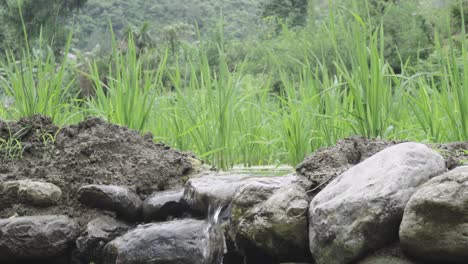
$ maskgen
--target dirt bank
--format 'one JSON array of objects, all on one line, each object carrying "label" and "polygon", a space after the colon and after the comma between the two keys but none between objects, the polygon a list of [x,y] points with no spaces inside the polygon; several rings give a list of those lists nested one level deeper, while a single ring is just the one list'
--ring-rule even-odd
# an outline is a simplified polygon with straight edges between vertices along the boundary
[{"label": "dirt bank", "polygon": [[[15,214],[22,215],[30,215],[41,214],[41,210],[48,214],[64,214],[83,217],[83,222],[92,217],[93,211],[85,208],[76,200],[76,192],[79,187],[88,184],[107,184],[124,185],[135,191],[143,198],[155,191],[168,189],[182,184],[190,174],[196,171],[202,162],[189,153],[184,153],[173,149],[161,143],[153,143],[151,133],[142,136],[138,133],[127,128],[111,124],[97,118],[90,118],[78,124],[59,128],[53,124],[49,118],[41,116],[35,116],[15,122],[0,122],[0,138],[7,140],[11,137],[17,139],[24,150],[21,158],[11,159],[2,159],[0,166],[0,182],[5,181],[28,179],[50,182],[60,187],[63,193],[59,206],[42,209],[19,204],[0,212],[0,218],[6,218]],[[2,157],[7,153],[0,153]]]}]

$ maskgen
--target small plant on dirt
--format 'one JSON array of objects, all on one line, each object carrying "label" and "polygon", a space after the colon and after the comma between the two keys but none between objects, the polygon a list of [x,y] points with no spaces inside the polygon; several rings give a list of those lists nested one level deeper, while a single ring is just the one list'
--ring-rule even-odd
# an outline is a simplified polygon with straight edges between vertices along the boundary
[{"label": "small plant on dirt", "polygon": [[60,129],[59,128],[56,132],[52,133],[48,131],[41,130],[40,133],[40,137],[44,146],[48,146],[53,145],[55,144],[56,138],[58,134],[60,131]]},{"label": "small plant on dirt", "polygon": [[3,160],[8,160],[17,159],[21,158],[24,150],[24,146],[23,145],[16,135],[13,135],[9,129],[9,134],[8,138],[0,138],[0,160],[5,161]]},{"label": "small plant on dirt", "polygon": [[[461,164],[464,165],[468,165],[468,159],[463,159],[462,161],[461,159]],[[468,156],[468,150],[462,150],[463,154]]]}]

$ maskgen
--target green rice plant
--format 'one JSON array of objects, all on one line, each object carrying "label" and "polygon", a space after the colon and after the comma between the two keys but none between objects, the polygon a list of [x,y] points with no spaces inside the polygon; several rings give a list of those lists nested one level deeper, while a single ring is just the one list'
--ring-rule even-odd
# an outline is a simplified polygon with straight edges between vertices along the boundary
[{"label": "green rice plant", "polygon": [[[7,138],[0,138],[0,160],[9,160],[18,159],[22,157],[24,149],[24,147],[22,143],[18,138],[16,134],[15,135],[11,133],[11,130],[9,130],[9,134]],[[16,133],[21,133],[21,131],[20,131]]]},{"label": "green rice plant", "polygon": [[447,134],[446,125],[447,119],[440,103],[440,99],[442,96],[437,88],[434,75],[430,74],[429,76],[420,75],[416,75],[406,80],[409,88],[406,92],[410,101],[409,101],[408,105],[414,115],[415,116],[420,128],[424,134],[423,137],[432,142],[441,142],[447,139]]},{"label": "green rice plant", "polygon": [[394,110],[392,106],[395,102],[393,95],[395,92],[392,87],[391,72],[387,63],[385,63],[383,53],[384,43],[383,41],[384,37],[382,28],[368,36],[365,24],[361,23],[354,23],[351,28],[350,33],[354,35],[355,45],[353,49],[354,54],[354,58],[351,63],[351,68],[347,69],[343,62],[338,62],[336,66],[338,72],[344,79],[349,90],[352,102],[349,111],[349,119],[352,130],[356,133],[369,138],[378,137],[384,137],[392,128],[390,121]]},{"label": "green rice plant", "polygon": [[24,147],[20,141],[12,138],[6,139],[8,140],[2,139],[0,137],[0,154],[1,160],[11,160],[21,158],[24,150]]},{"label": "green rice plant", "polygon": [[[441,103],[446,115],[447,115],[452,133],[449,139],[454,140],[464,141],[468,140],[468,54],[466,49],[467,47],[465,41],[461,41],[461,63],[459,64],[456,56],[455,49],[451,41],[450,44],[449,54],[443,58],[441,67],[442,69],[443,78],[441,88]],[[465,35],[464,28],[463,30],[463,35]]]},{"label": "green rice plant", "polygon": [[75,81],[72,77],[68,82],[65,77],[68,64],[67,59],[71,43],[72,35],[70,34],[66,43],[62,59],[58,62],[52,50],[43,44],[42,29],[39,38],[39,48],[34,50],[29,45],[28,35],[22,14],[21,5],[18,5],[19,16],[22,22],[23,32],[25,41],[25,45],[19,61],[12,51],[5,53],[5,59],[0,61],[0,67],[4,71],[0,76],[0,85],[7,96],[13,99],[13,103],[12,107],[8,107],[2,104],[2,108],[3,116],[8,115],[7,117],[16,119],[37,114],[50,116],[55,123],[62,124],[67,122],[76,115],[80,113],[69,100],[70,95],[69,90]]},{"label": "green rice plant", "polygon": [[38,51],[44,51],[37,53],[31,53],[28,46],[18,62],[12,52],[7,53],[5,61],[0,61],[0,66],[3,70],[4,74],[0,76],[0,86],[4,89],[6,96],[10,97],[13,101],[11,106],[2,105],[2,110],[7,117],[17,119],[38,114],[50,116],[54,122],[60,124],[67,123],[72,117],[80,112],[70,100],[69,88],[75,83],[73,77],[70,81],[65,81],[66,68],[68,67],[67,56],[71,39],[71,35],[68,40],[64,56],[62,60],[57,64],[57,60],[51,49],[40,47]]},{"label": "green rice plant", "polygon": [[90,67],[91,74],[82,73],[93,81],[95,88],[96,96],[88,99],[87,103],[90,113],[106,118],[110,122],[127,126],[130,128],[142,131],[147,129],[147,124],[153,109],[157,95],[155,90],[158,86],[162,86],[162,76],[165,69],[167,58],[167,51],[162,57],[156,70],[150,71],[145,70],[131,34],[128,39],[127,51],[119,51],[114,37],[112,60],[109,68],[109,72],[105,73],[105,81],[101,78],[101,74],[95,61]]},{"label": "green rice plant", "polygon": [[232,135],[234,127],[233,116],[235,109],[242,101],[237,90],[238,80],[229,72],[224,54],[220,50],[218,71],[213,71],[208,61],[208,58],[202,47],[197,59],[198,63],[197,68],[191,63],[189,82],[182,88],[180,83],[175,83],[176,96],[177,100],[173,115],[175,118],[182,117],[189,130],[185,132],[190,136],[192,144],[199,152],[203,156],[221,168],[225,169],[233,165],[231,160],[232,150],[231,146],[232,142]]},{"label": "green rice plant", "polygon": [[[436,49],[439,59],[436,72],[424,78],[420,77],[417,78],[417,87],[412,90],[412,103],[408,106],[412,108],[421,129],[426,133],[428,138],[434,142],[453,141],[466,141],[468,138],[468,59],[466,41],[462,39],[459,50],[457,49],[453,40],[448,38],[448,43],[444,47],[436,33]],[[461,35],[466,35],[463,27]]]}]

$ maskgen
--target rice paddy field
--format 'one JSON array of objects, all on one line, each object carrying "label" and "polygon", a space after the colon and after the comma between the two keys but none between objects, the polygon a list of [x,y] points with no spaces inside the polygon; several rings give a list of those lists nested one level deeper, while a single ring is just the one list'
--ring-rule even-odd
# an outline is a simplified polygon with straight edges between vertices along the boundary
[{"label": "rice paddy field", "polygon": [[[96,58],[77,59],[71,46],[73,35],[69,36],[66,47],[61,54],[56,54],[42,42],[36,50],[26,44],[21,53],[7,52],[0,62],[0,85],[2,97],[0,119],[15,120],[36,114],[50,116],[57,125],[76,123],[91,115],[146,133],[150,131],[156,141],[161,141],[175,148],[190,151],[218,168],[227,169],[239,164],[250,166],[284,164],[295,165],[316,149],[334,144],[337,140],[353,135],[360,135],[371,138],[406,140],[422,142],[451,142],[468,140],[468,58],[465,27],[453,35],[448,27],[434,34],[434,44],[431,61],[402,61],[398,71],[391,67],[384,53],[387,33],[385,25],[370,27],[364,18],[349,10],[337,10],[335,16],[341,13],[352,14],[351,20],[335,18],[320,22],[320,35],[305,34],[285,28],[280,38],[273,44],[261,46],[263,57],[259,57],[258,47],[253,47],[241,61],[231,62],[232,47],[223,41],[222,27],[215,48],[201,40],[195,45],[184,45],[176,54],[168,48],[155,49],[150,52],[142,52],[135,37],[129,35],[123,48],[122,42],[114,36],[110,55],[104,64]],[[22,147],[11,136],[11,140],[0,142],[0,148],[15,156]],[[322,38],[319,49],[310,40],[314,38]],[[54,141],[54,135],[44,135],[44,141]],[[91,93],[83,95],[84,86],[91,87]],[[252,72],[253,65],[264,70]],[[319,50],[330,52],[327,56]]]}]

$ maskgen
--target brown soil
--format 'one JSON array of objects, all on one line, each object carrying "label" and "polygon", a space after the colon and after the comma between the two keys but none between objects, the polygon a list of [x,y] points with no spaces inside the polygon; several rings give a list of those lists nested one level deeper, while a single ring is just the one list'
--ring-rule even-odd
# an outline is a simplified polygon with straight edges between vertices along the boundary
[{"label": "brown soil", "polygon": [[[107,123],[99,118],[90,118],[78,124],[60,128],[52,124],[51,119],[41,116],[36,116],[15,122],[0,122],[0,138],[7,139],[12,136],[19,140],[24,148],[23,157],[16,159],[5,159],[0,162],[0,182],[14,180],[26,179],[50,182],[60,187],[63,193],[62,201],[55,207],[42,209],[20,204],[15,205],[0,212],[0,218],[6,218],[15,215],[65,214],[77,217],[80,223],[85,223],[98,212],[84,207],[76,200],[76,192],[81,186],[89,184],[104,184],[125,185],[137,192],[143,199],[154,191],[170,189],[183,184],[190,174],[195,172],[202,163],[191,154],[179,152],[161,143],[153,143],[153,136],[149,133],[143,136],[136,132],[127,128]],[[0,153],[1,158],[5,153]]]},{"label": "brown soil", "polygon": [[[388,147],[403,142],[401,141],[387,141],[379,139],[369,139],[359,136],[354,136],[338,141],[336,145],[331,147],[321,148],[308,157],[296,167],[297,173],[303,176],[311,182],[309,189],[309,194],[314,195],[324,188],[329,182],[339,175],[353,166],[361,162],[367,158]],[[437,144],[427,145],[442,154],[446,160],[448,169],[452,169],[468,161],[468,142],[461,142],[457,143]]]}]

